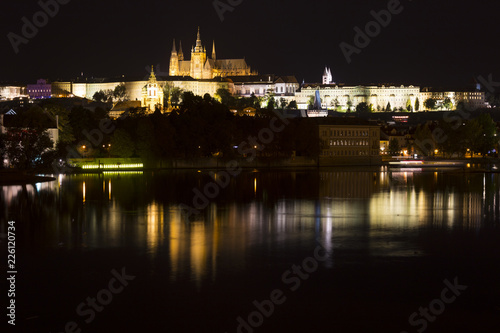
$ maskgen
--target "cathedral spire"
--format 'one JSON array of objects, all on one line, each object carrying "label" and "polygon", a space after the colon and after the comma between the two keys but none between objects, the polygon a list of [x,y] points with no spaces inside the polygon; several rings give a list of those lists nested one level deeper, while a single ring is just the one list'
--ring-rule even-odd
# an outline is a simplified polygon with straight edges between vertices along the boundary
[{"label": "cathedral spire", "polygon": [[177,53],[176,49],[175,40],[174,38],[173,41],[173,46],[172,53]]},{"label": "cathedral spire", "polygon": [[156,77],[154,71],[154,67],[152,64],[151,69],[150,82],[156,82]]},{"label": "cathedral spire", "polygon": [[196,43],[195,52],[202,52],[203,50],[200,34],[200,29],[198,26],[198,30]]},{"label": "cathedral spire", "polygon": [[213,41],[212,57],[212,58],[215,62],[216,58],[216,52],[215,45],[215,41]]}]

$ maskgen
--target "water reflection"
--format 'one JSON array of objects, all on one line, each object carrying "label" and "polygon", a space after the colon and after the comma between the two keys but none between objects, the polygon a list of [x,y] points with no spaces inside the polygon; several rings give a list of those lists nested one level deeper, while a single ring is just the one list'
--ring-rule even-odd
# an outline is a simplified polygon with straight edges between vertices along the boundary
[{"label": "water reflection", "polygon": [[130,248],[145,252],[152,261],[159,260],[168,270],[171,282],[188,278],[198,284],[205,279],[215,280],[221,272],[244,270],[248,257],[257,253],[272,256],[287,253],[290,249],[311,248],[317,240],[330,251],[354,250],[373,256],[422,255],[428,250],[416,241],[421,230],[478,229],[486,227],[500,219],[498,203],[500,187],[498,174],[462,174],[443,172],[391,172],[383,167],[379,170],[334,170],[294,172],[260,172],[244,173],[235,179],[198,215],[188,219],[182,214],[180,204],[192,204],[193,188],[201,189],[212,180],[208,172],[179,172],[59,176],[56,181],[35,185],[2,187],[0,193],[1,220],[0,231],[5,233],[7,220],[14,219],[25,226],[26,232],[19,236],[29,252],[52,248],[69,249]]}]

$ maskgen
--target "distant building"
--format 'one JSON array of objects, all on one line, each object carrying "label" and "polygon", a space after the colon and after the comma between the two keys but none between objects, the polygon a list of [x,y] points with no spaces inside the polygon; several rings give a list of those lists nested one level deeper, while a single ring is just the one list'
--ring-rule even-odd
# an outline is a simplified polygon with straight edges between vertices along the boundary
[{"label": "distant building", "polygon": [[[52,97],[57,98],[64,98],[73,97],[72,90],[73,92],[73,83],[71,82],[52,82],[51,87]],[[78,96],[81,97],[83,96]]]},{"label": "distant building", "polygon": [[297,103],[299,109],[307,109],[309,101],[315,95],[317,90],[319,90],[322,103],[322,107],[330,110],[345,111],[349,109],[353,112],[360,103],[365,103],[372,106],[373,111],[389,111],[406,110],[411,106],[411,110],[417,111],[426,110],[424,103],[428,99],[436,99],[436,110],[444,109],[444,102],[448,97],[452,104],[452,108],[456,108],[460,102],[466,107],[474,109],[486,107],[485,93],[477,90],[442,90],[430,88],[422,88],[415,86],[370,85],[348,86],[341,84],[334,84],[332,77],[330,68],[325,68],[322,78],[322,84],[303,84],[294,96],[289,98],[290,100],[294,99]]},{"label": "distant building", "polygon": [[447,91],[439,89],[427,88],[423,88],[420,94],[421,99],[420,100],[421,110],[426,110],[430,111],[424,104],[426,100],[430,99],[434,99],[436,102],[436,109],[443,109],[445,100],[449,98],[452,104],[452,109],[455,109],[459,103],[463,103],[465,107],[472,109],[476,109],[481,108],[486,106],[486,100],[485,93],[481,91],[474,90],[464,91]]},{"label": "distant building", "polygon": [[370,122],[364,120],[353,118],[323,118],[318,120],[318,126],[321,149],[319,157],[320,165],[324,166],[331,165],[343,165],[378,164],[381,162],[380,151],[380,127]]},{"label": "distant building", "polygon": [[333,78],[332,76],[331,69],[326,67],[325,66],[325,70],[322,79],[323,85],[326,85],[335,84],[335,82],[333,82]]},{"label": "distant building", "polygon": [[408,147],[409,141],[409,137],[407,134],[398,132],[395,128],[389,128],[387,131],[381,130],[380,137],[380,149],[382,154],[387,155],[390,153],[389,148],[391,141],[396,140],[398,144],[400,151],[397,155],[405,154],[403,152],[409,153]]},{"label": "distant building", "polygon": [[238,97],[250,97],[254,95],[258,97],[263,97],[271,94],[275,97],[281,97],[294,96],[296,91],[300,88],[300,85],[294,76],[279,76],[272,74],[266,75],[240,76],[230,76],[226,78],[231,80],[234,86],[234,95]]},{"label": "distant building", "polygon": [[109,112],[109,116],[112,120],[118,118],[127,111],[141,107],[141,101],[122,101],[124,102],[119,102],[115,104],[111,110]]},{"label": "distant building", "polygon": [[39,79],[36,84],[33,84],[27,85],[27,92],[30,99],[44,99],[51,98],[52,94],[52,85],[45,80],[43,79]]},{"label": "distant building", "polygon": [[420,91],[419,87],[409,86],[386,86],[382,85],[378,86],[357,86],[331,85],[305,84],[295,96],[299,109],[307,109],[310,98],[315,95],[316,91],[319,90],[321,101],[322,99],[322,108],[332,110],[345,111],[349,109],[354,110],[358,104],[363,102],[371,105],[375,111],[384,111],[389,105],[393,111],[394,108],[400,108],[405,109],[408,102],[415,106],[415,100],[420,96]]},{"label": "distant building", "polygon": [[10,100],[18,98],[25,97],[25,87],[21,86],[13,85],[6,85],[4,86],[0,86],[0,100]]}]

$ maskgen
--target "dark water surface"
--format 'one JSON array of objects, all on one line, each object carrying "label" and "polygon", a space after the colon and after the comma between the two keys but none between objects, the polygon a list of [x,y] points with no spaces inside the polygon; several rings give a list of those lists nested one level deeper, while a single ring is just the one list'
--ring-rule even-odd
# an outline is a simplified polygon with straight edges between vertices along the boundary
[{"label": "dark water surface", "polygon": [[[16,221],[16,329],[20,332],[401,332],[499,332],[500,323],[500,174],[442,171],[390,171],[384,168],[367,169],[339,168],[297,171],[263,171],[243,172],[223,188],[213,186],[214,180],[208,171],[189,171],[59,176],[57,181],[23,187],[0,187],[0,233],[7,233],[7,221]],[[193,200],[206,207],[189,216],[180,208],[193,205]],[[5,257],[0,268],[6,273],[7,239],[3,236],[0,240]],[[199,198],[195,193],[206,190],[210,199]],[[1,295],[6,295],[8,287],[3,278]],[[227,182],[223,174],[217,174],[219,183]],[[2,325],[12,331],[4,314]]]}]

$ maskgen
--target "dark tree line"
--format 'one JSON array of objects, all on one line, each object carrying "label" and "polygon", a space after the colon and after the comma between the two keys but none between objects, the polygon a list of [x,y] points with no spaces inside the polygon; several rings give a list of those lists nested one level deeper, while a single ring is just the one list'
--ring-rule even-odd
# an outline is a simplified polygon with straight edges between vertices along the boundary
[{"label": "dark tree line", "polygon": [[[227,106],[206,94],[204,97],[196,96],[189,92],[183,92],[181,107],[168,115],[157,112],[153,114],[133,116],[117,121],[117,128],[111,138],[111,155],[119,157],[139,157],[152,160],[164,158],[233,157],[240,155],[237,148],[242,142],[252,142],[252,137],[259,142],[259,133],[262,129],[269,128],[271,119],[277,116],[271,111],[263,109],[257,117],[237,116],[232,113]],[[318,156],[319,148],[317,128],[309,119],[298,119],[289,121],[282,131],[273,133],[271,142],[264,144],[265,148],[258,144],[258,155],[269,157],[290,157],[294,152],[298,155]]]},{"label": "dark tree line", "polygon": [[448,156],[452,156],[456,155],[462,157],[468,155],[480,154],[484,156],[493,154],[494,150],[498,149],[499,138],[497,134],[497,126],[489,114],[482,114],[473,119],[465,120],[457,116],[442,120],[435,124],[423,124],[418,126],[415,133],[415,140],[417,149],[423,154],[429,156],[434,154],[434,148]]}]

